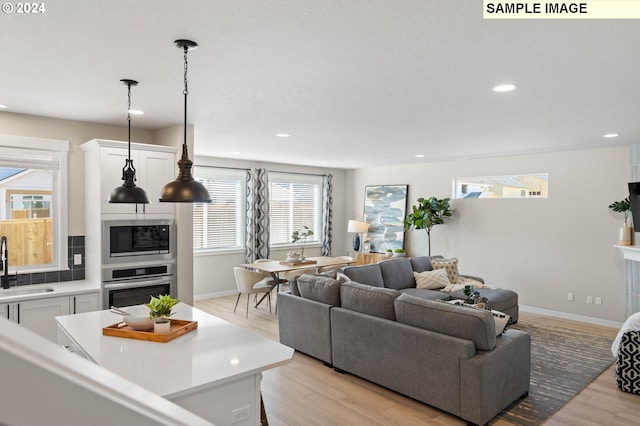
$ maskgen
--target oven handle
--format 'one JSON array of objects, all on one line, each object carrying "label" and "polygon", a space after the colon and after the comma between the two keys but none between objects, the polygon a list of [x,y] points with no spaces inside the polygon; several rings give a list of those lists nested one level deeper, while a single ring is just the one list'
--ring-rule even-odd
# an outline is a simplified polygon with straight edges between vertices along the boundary
[{"label": "oven handle", "polygon": [[104,289],[118,289],[125,288],[142,287],[154,285],[159,284],[166,284],[174,279],[171,277],[160,277],[153,279],[138,281],[130,280],[132,281],[122,281],[115,283],[103,284]]}]

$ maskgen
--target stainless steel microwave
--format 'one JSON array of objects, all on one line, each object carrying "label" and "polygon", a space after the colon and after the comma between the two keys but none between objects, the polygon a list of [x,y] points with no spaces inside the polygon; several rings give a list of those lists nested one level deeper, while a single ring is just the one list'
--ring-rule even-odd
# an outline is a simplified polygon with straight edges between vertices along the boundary
[{"label": "stainless steel microwave", "polygon": [[174,220],[162,219],[154,219],[150,220],[115,220],[103,221],[103,264],[158,261],[174,261],[176,257],[175,249],[176,245],[176,226]]}]

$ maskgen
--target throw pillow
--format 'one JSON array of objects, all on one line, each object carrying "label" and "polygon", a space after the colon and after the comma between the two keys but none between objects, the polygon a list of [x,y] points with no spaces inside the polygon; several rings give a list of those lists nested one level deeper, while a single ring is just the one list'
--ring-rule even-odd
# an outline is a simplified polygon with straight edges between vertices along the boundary
[{"label": "throw pillow", "polygon": [[423,289],[440,289],[445,287],[450,284],[446,269],[436,269],[438,270],[420,272],[422,273],[413,272],[416,284],[416,288]]},{"label": "throw pillow", "polygon": [[335,278],[341,283],[345,283],[351,281],[351,280],[348,276],[341,272],[337,272],[337,274]]},{"label": "throw pillow", "polygon": [[431,264],[434,270],[443,269],[447,272],[448,280],[453,284],[457,283],[459,277],[457,263],[458,265],[458,258],[444,259],[437,259],[431,258]]}]

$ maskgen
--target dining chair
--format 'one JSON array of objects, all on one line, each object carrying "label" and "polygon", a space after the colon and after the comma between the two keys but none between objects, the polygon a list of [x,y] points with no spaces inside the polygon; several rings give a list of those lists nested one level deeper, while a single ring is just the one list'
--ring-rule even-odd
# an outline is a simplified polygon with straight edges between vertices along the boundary
[{"label": "dining chair", "polygon": [[271,297],[270,293],[272,289],[271,283],[267,281],[262,273],[248,270],[241,267],[234,267],[234,274],[237,286],[239,292],[234,309],[234,314],[235,312],[239,301],[242,294],[247,294],[246,318],[248,318],[248,311],[250,295],[252,294],[256,295],[260,293],[268,293],[268,299],[269,311],[271,314]]}]

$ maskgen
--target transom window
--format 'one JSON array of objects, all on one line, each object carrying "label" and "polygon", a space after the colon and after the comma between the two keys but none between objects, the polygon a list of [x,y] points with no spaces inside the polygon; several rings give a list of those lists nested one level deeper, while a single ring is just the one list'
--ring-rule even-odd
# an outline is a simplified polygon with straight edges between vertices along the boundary
[{"label": "transom window", "polygon": [[495,198],[548,198],[548,173],[540,173],[538,174],[530,174],[476,177],[456,178],[453,183],[453,198],[460,199]]}]

